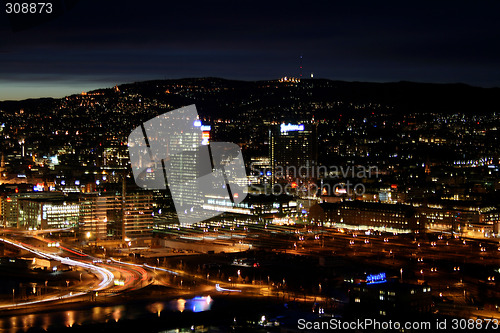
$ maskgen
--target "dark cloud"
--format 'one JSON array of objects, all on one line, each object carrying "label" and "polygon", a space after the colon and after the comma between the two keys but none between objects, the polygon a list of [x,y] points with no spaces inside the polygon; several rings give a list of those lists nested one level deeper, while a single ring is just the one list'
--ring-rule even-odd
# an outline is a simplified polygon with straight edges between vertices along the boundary
[{"label": "dark cloud", "polygon": [[216,76],[241,79],[265,79],[298,74],[298,56],[303,55],[304,75],[314,71],[315,76],[335,79],[381,81],[412,80],[430,82],[461,82],[485,86],[500,86],[500,28],[497,22],[500,3],[495,1],[460,2],[456,1],[423,2],[363,1],[207,1],[103,1],[87,0],[70,3],[59,16],[22,30],[14,30],[4,13],[0,34],[0,76],[4,82],[28,80],[52,82],[90,82],[94,76],[96,85],[105,82],[120,82],[169,77],[200,76]]}]

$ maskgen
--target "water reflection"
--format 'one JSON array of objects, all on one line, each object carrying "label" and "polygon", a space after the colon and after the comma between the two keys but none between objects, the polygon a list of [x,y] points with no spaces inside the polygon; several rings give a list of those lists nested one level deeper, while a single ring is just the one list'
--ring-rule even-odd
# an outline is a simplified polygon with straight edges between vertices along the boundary
[{"label": "water reflection", "polygon": [[116,306],[113,310],[111,314],[112,319],[116,322],[117,322],[122,318],[122,314],[125,309],[125,307],[123,306]]},{"label": "water reflection", "polygon": [[183,312],[185,309],[185,305],[186,301],[183,299],[179,299],[178,301],[177,299],[177,304],[172,304],[172,306],[177,306],[177,308],[176,309],[181,312]]},{"label": "water reflection", "polygon": [[198,312],[207,311],[211,309],[212,300],[210,296],[206,296],[202,297],[198,296],[191,299],[186,300],[182,299],[173,300],[166,303],[153,303],[149,309],[152,313],[156,313],[160,316],[161,311],[165,308],[171,311],[181,311],[179,312],[187,311]]},{"label": "water reflection", "polygon": [[213,302],[210,296],[199,296],[189,299],[176,299],[163,302],[159,302],[149,303],[145,305],[135,304],[120,305],[103,307],[98,306],[88,309],[64,311],[35,314],[31,314],[0,318],[0,333],[15,333],[23,331],[25,332],[32,327],[39,327],[47,330],[52,326],[60,326],[71,327],[76,324],[80,325],[87,323],[104,323],[110,320],[118,321],[124,319],[134,319],[152,313],[160,317],[162,312],[166,311],[175,312],[180,311],[200,312],[210,310]]},{"label": "water reflection", "polygon": [[189,308],[194,312],[200,312],[209,310],[211,306],[212,301],[209,295],[206,297],[196,297],[193,299],[187,302]]},{"label": "water reflection", "polygon": [[149,312],[156,313],[160,318],[161,312],[164,308],[164,303],[160,302],[158,302],[151,304],[148,308]]},{"label": "water reflection", "polygon": [[[43,318],[42,316],[41,322],[41,326],[44,330],[48,330],[49,327],[51,323],[50,318],[46,316],[44,316]],[[32,326],[36,326],[35,324]]]},{"label": "water reflection", "polygon": [[67,311],[66,313],[64,325],[68,327],[72,327],[75,322],[75,315],[74,311]]},{"label": "water reflection", "polygon": [[212,300],[210,296],[206,296],[204,297],[195,297],[191,299],[186,300],[182,299],[173,300],[166,303],[160,302],[152,304],[149,310],[153,313],[157,313],[159,317],[162,310],[166,309],[170,311],[179,311],[181,312],[186,311],[199,312],[211,310]]}]

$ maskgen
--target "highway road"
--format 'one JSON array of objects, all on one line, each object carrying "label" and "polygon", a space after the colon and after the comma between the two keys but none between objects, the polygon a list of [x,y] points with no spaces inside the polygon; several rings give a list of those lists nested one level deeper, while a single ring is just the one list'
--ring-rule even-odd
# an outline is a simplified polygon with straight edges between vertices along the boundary
[{"label": "highway road", "polygon": [[97,297],[100,292],[109,295],[115,295],[123,292],[135,290],[142,288],[153,282],[153,275],[150,270],[144,268],[137,265],[127,265],[110,259],[103,262],[103,260],[83,253],[79,251],[65,246],[61,243],[56,249],[42,246],[37,246],[29,243],[40,241],[50,243],[45,239],[25,237],[23,240],[1,237],[0,241],[9,246],[15,247],[28,252],[40,258],[57,261],[61,263],[82,271],[87,271],[95,274],[96,278],[89,283],[76,283],[67,288],[60,291],[36,297],[36,299],[28,301],[17,301],[14,303],[0,304],[0,309],[8,309],[55,301],[59,302],[73,300],[73,301],[88,300],[90,293]]}]

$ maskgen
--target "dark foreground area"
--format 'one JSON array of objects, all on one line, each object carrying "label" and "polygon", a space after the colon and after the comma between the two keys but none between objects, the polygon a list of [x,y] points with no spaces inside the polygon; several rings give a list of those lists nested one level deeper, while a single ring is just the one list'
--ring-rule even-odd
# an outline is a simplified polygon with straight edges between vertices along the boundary
[{"label": "dark foreground area", "polygon": [[[286,302],[276,298],[252,298],[235,295],[219,295],[212,298],[212,305],[210,310],[198,312],[186,308],[183,312],[168,307],[170,300],[161,300],[156,302],[131,300],[126,304],[107,306],[86,306],[74,311],[57,310],[35,314],[22,314],[0,318],[1,325],[0,332],[108,332],[136,332],[141,333],[174,332],[318,332],[342,330],[342,323],[363,322],[368,319],[378,322],[379,325],[363,326],[345,331],[365,332],[402,331],[394,329],[385,329],[388,322],[410,323],[422,326],[428,322],[432,330],[424,327],[420,329],[404,329],[405,332],[437,331],[436,324],[446,322],[446,328],[441,324],[440,332],[453,331],[472,331],[466,327],[460,330],[460,321],[456,322],[459,329],[452,329],[454,318],[430,314],[417,315],[408,312],[407,316],[395,318],[364,318],[362,313],[347,314],[341,318],[322,316],[311,311],[314,304],[290,301]],[[101,314],[105,319],[96,323],[90,317],[79,323],[77,318],[83,318],[82,313]],[[8,324],[30,321],[31,328],[17,328]],[[499,331],[491,324],[488,329],[482,328],[481,331]],[[318,325],[324,324],[321,329],[313,329],[321,326],[306,326],[306,322]]]}]

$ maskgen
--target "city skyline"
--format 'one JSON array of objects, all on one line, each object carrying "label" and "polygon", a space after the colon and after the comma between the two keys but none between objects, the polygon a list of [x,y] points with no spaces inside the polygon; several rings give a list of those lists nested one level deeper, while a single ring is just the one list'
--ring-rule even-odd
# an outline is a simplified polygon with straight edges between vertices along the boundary
[{"label": "city skyline", "polygon": [[499,2],[386,2],[214,1],[155,2],[55,0],[48,2],[12,2],[0,1],[0,318],[0,330],[8,332],[207,332],[289,332],[345,328],[368,331],[390,328],[407,331],[497,329],[500,325],[500,48]]},{"label": "city skyline", "polygon": [[[13,329],[41,328],[54,333],[78,325],[90,330],[84,311],[91,312],[93,323],[112,332],[148,324],[147,332],[156,333],[168,328],[179,329],[213,324],[225,332],[236,325],[255,331],[270,327],[309,327],[303,320],[311,315],[318,323],[327,318],[392,320],[410,323],[436,323],[437,319],[458,323],[476,318],[491,318],[492,326],[498,325],[500,209],[498,195],[500,190],[499,117],[496,89],[483,89],[460,85],[350,83],[317,79],[287,79],[253,82],[209,78],[142,82],[55,99],[0,103],[0,231],[0,296],[0,325]],[[214,185],[204,196],[201,207],[217,214],[204,215],[191,224],[183,223],[182,214],[192,215],[175,201],[200,202],[195,187],[183,185],[176,189],[176,179],[189,181],[198,175],[196,164],[215,167],[220,155],[215,148],[218,141],[234,142],[244,158],[240,165],[248,171],[241,181],[249,195],[233,192],[235,181],[228,181],[234,201]],[[139,188],[131,168],[135,168],[127,139],[135,130],[146,161],[163,161],[157,170],[163,185]],[[149,126],[166,112],[196,102],[199,113],[185,121],[199,136],[169,122],[165,123],[175,134]],[[210,143],[211,162],[196,157],[196,148],[185,157],[168,154],[180,142],[188,147]],[[165,176],[164,159],[169,159],[173,171]],[[147,180],[154,169],[140,163]],[[165,138],[174,139],[174,146],[165,147]],[[102,316],[93,311],[107,307]],[[228,150],[222,155],[236,157]],[[20,310],[23,317],[13,317]]]}]

